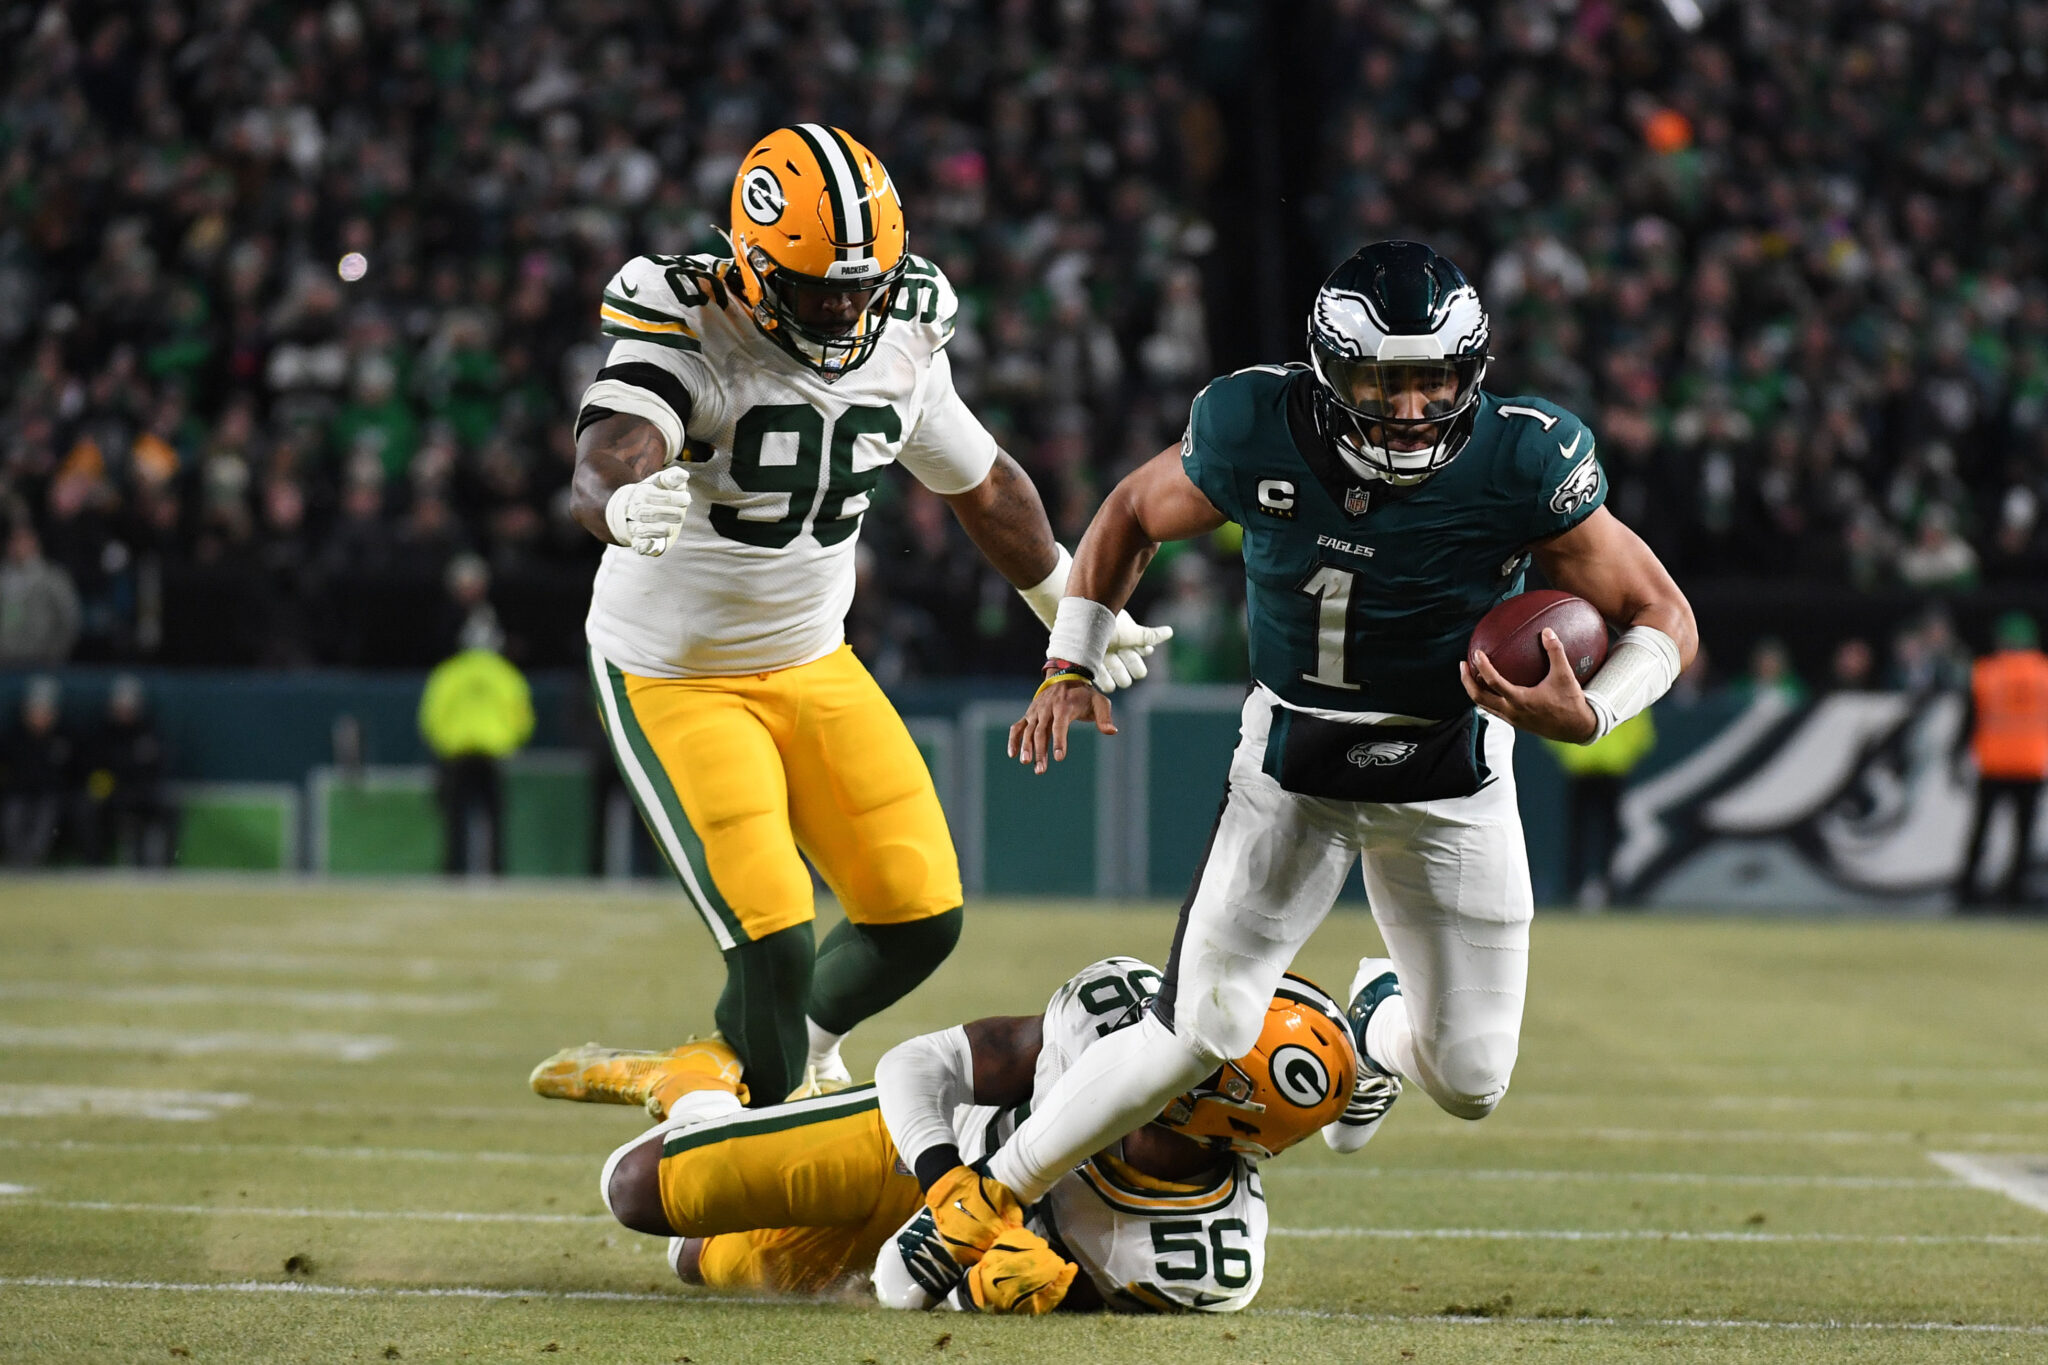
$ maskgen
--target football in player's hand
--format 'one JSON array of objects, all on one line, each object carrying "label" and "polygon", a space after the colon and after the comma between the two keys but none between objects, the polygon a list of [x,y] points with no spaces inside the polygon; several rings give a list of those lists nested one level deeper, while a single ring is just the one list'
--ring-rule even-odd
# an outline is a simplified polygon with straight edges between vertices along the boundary
[{"label": "football in player's hand", "polygon": [[1472,634],[1468,649],[1468,663],[1474,653],[1483,651],[1496,670],[1509,682],[1526,688],[1542,682],[1551,666],[1540,636],[1545,627],[1555,632],[1581,685],[1604,663],[1608,649],[1608,629],[1597,609],[1587,600],[1558,590],[1527,591],[1494,607],[1482,618]]}]

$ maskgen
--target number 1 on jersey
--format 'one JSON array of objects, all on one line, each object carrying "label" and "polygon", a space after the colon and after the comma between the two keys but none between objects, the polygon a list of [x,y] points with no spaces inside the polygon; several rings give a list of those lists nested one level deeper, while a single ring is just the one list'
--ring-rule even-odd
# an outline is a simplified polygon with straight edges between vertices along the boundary
[{"label": "number 1 on jersey", "polygon": [[1358,691],[1360,684],[1348,678],[1346,649],[1351,597],[1356,577],[1354,573],[1324,564],[1300,585],[1298,590],[1319,599],[1317,635],[1317,666],[1314,672],[1301,674],[1302,680],[1333,688]]}]

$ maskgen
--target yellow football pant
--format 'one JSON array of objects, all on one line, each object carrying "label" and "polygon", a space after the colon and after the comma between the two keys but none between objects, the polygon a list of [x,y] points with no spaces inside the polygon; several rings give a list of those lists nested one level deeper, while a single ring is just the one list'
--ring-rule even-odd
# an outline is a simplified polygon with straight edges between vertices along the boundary
[{"label": "yellow football pant", "polygon": [[851,920],[865,924],[898,924],[941,914],[963,903],[957,857],[929,772],[900,717],[849,647],[844,645],[824,658],[795,668],[737,677],[666,679],[629,675],[592,653],[593,675],[611,747],[643,816],[723,950],[810,921],[814,914],[811,881],[800,854],[809,856]]},{"label": "yellow football pant", "polygon": [[698,1268],[706,1286],[794,1294],[817,1294],[849,1274],[869,1272],[883,1245],[923,1204],[918,1181],[904,1169],[882,1119],[872,1085],[681,1129],[666,1138],[657,1174],[664,1211],[679,1236],[705,1237]]}]

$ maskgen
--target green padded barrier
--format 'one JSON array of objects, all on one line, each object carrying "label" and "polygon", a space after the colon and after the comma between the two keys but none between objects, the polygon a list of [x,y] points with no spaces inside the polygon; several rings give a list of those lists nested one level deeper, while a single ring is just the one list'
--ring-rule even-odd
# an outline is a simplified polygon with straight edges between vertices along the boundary
[{"label": "green padded barrier", "polygon": [[1146,710],[1146,776],[1149,800],[1145,803],[1144,890],[1150,896],[1175,899],[1183,898],[1208,839],[1224,791],[1230,756],[1237,742],[1242,689],[1231,688],[1220,706],[1191,707],[1173,700],[1162,701]]},{"label": "green padded barrier", "polygon": [[505,776],[505,871],[510,876],[585,876],[589,872],[594,819],[590,758],[578,752],[556,754],[541,752],[520,755],[509,762]]},{"label": "green padded barrier", "polygon": [[401,875],[439,872],[442,864],[441,818],[433,797],[433,770],[425,767],[370,767],[349,775],[332,768],[318,768],[311,775],[313,870],[340,875]]},{"label": "green padded barrier", "polygon": [[186,869],[223,869],[269,871],[296,870],[301,800],[296,787],[279,783],[189,783],[176,786],[172,793],[179,812],[174,866]]},{"label": "green padded barrier", "polygon": [[1109,766],[1115,759],[1092,729],[1073,731],[1067,758],[1038,776],[1006,756],[1007,729],[1018,713],[1014,703],[971,706],[963,719],[962,730],[969,761],[963,815],[956,833],[970,890],[989,895],[1093,896],[1114,890],[1112,856],[1119,828],[1119,813],[1104,796]]}]

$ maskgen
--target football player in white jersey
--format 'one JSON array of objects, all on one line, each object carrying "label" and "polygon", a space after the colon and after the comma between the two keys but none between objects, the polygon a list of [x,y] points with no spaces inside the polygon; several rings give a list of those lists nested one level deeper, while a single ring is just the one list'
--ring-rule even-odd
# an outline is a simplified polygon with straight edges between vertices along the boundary
[{"label": "football player in white jersey", "polygon": [[[616,1062],[592,1069],[580,1098],[646,1103],[667,1120],[618,1149],[606,1163],[600,1186],[607,1205],[627,1228],[671,1238],[670,1262],[686,1282],[728,1289],[816,1294],[868,1275],[884,1305],[1034,1315],[1058,1309],[1230,1312],[1249,1305],[1262,1283],[1268,1222],[1258,1164],[1339,1118],[1351,1093],[1358,1060],[1339,1005],[1313,984],[1292,975],[1281,982],[1254,1048],[1169,1104],[1162,1115],[1082,1162],[1031,1209],[975,1207],[983,1191],[1002,1192],[968,1166],[997,1148],[1024,1112],[1094,1043],[1137,1021],[1162,974],[1141,960],[1119,956],[1089,965],[1056,992],[1041,1015],[985,1019],[904,1042],[881,1059],[875,1084],[761,1109],[742,1109],[740,1075],[690,1044],[671,1053],[638,1053],[630,1079]],[[979,1240],[982,1219],[998,1221],[1001,1233]]]},{"label": "football player in white jersey", "polygon": [[[572,512],[607,544],[587,621],[590,669],[613,754],[647,824],[727,960],[727,985],[714,1011],[718,1029],[744,1061],[758,1103],[846,1079],[838,1040],[926,978],[958,940],[962,898],[956,855],[926,765],[897,714],[844,642],[843,620],[854,590],[855,543],[871,490],[894,461],[947,501],[975,544],[1049,625],[1071,560],[1055,541],[1036,489],[956,396],[946,353],[957,301],[940,270],[909,252],[898,193],[875,155],[840,130],[809,123],[772,131],[744,158],[732,194],[732,258],[638,256],[604,288],[601,329],[615,344],[580,408]],[[1124,684],[1145,674],[1144,656],[1170,632],[1140,628],[1126,619],[1110,673]],[[834,892],[848,919],[816,946],[808,858]]]}]

